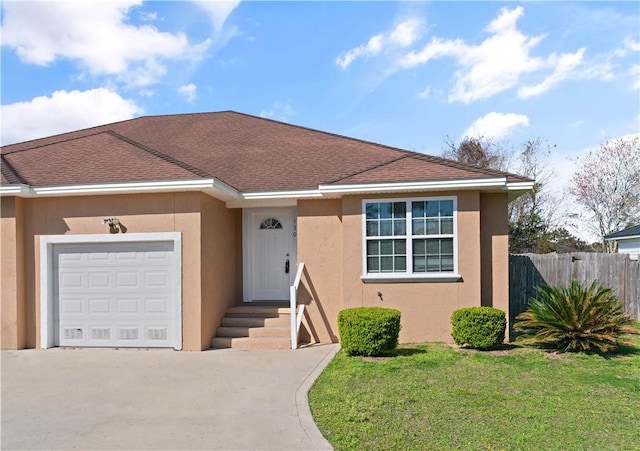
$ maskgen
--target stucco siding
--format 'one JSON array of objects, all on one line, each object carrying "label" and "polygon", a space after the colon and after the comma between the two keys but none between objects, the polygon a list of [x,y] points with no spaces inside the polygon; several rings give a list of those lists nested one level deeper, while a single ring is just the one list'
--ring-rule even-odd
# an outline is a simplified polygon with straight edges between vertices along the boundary
[{"label": "stucco siding", "polygon": [[206,349],[210,347],[211,340],[225,313],[225,308],[241,301],[241,277],[242,273],[241,260],[241,242],[242,218],[240,209],[227,209],[224,203],[216,199],[203,195],[201,199],[202,218],[201,223],[201,287],[202,297],[200,341],[202,345],[201,349]]},{"label": "stucco siding", "polygon": [[335,200],[307,200],[298,202],[297,235],[298,239],[297,243],[298,261],[305,263],[305,269],[298,295],[300,302],[308,304],[304,325],[310,339],[315,342],[338,342],[337,314],[343,307],[343,232],[341,199]]},{"label": "stucco siding", "polygon": [[[344,304],[345,308],[360,306],[379,306],[399,309],[402,313],[400,342],[443,341],[451,341],[450,317],[454,310],[463,307],[480,305],[480,273],[479,192],[454,193],[450,192],[438,192],[437,194],[409,193],[401,197],[457,196],[458,209],[457,231],[458,235],[458,270],[463,280],[454,282],[435,282],[365,283],[361,280],[362,272],[362,200],[372,197],[352,196],[343,199],[343,215],[345,227],[344,241],[349,244],[349,252],[345,256]],[[401,198],[397,195],[380,197]],[[382,296],[382,301],[378,295],[379,291]]]},{"label": "stucco siding", "polygon": [[509,315],[509,295],[508,288],[509,284],[508,237],[509,230],[508,217],[508,199],[507,194],[497,193],[482,193],[480,207],[481,224],[480,225],[481,235],[482,289],[482,305],[494,307],[505,311],[508,321]]},{"label": "stucco siding", "polygon": [[[23,238],[17,241],[24,243],[24,264],[16,272],[16,280],[20,280],[20,271],[23,275],[22,282],[18,284],[25,293],[21,302],[13,301],[19,308],[24,308],[24,339],[22,343],[15,342],[14,348],[34,348],[40,341],[40,318],[39,236],[61,234],[109,234],[109,227],[99,223],[99,218],[116,217],[126,227],[128,233],[182,232],[182,282],[183,350],[199,350],[208,348],[215,320],[203,316],[211,311],[211,303],[217,302],[218,296],[226,298],[236,290],[237,282],[233,270],[227,271],[223,261],[233,260],[237,245],[235,238],[230,239],[228,244],[223,244],[224,238],[215,231],[219,226],[223,233],[238,233],[237,213],[229,211],[219,202],[197,192],[189,193],[180,193],[28,199],[21,200],[24,204],[23,224],[15,229],[24,232]],[[208,258],[204,264],[202,256],[211,249],[202,245],[203,230],[207,238],[218,237],[217,242],[223,246],[224,254],[218,252]],[[224,277],[213,281],[220,294],[209,295],[203,298],[203,284],[210,284],[207,275],[212,271],[221,270]],[[2,310],[9,309],[11,304],[3,291]],[[217,219],[208,227],[203,224],[202,220],[210,221],[214,215]],[[3,259],[14,260],[13,256],[6,257],[9,251],[3,247]],[[202,209],[208,211],[203,216]],[[7,333],[3,324],[3,334]]]},{"label": "stucco siding", "polygon": [[[481,292],[482,288],[480,215],[481,201],[480,193],[476,191],[463,192],[439,192],[435,194],[413,193],[370,196],[345,196],[341,200],[303,201],[298,202],[298,238],[299,260],[305,263],[313,290],[311,294],[314,299],[309,306],[311,329],[316,331],[314,341],[337,341],[337,314],[341,309],[362,306],[378,306],[396,308],[402,312],[401,342],[438,341],[451,341],[450,317],[454,310],[463,307],[481,305]],[[386,283],[363,282],[363,248],[362,199],[407,198],[420,198],[433,196],[456,196],[457,202],[458,273],[462,276],[461,281],[449,282],[400,282]],[[505,262],[507,257],[503,239],[499,236],[488,240],[497,255],[503,249]],[[503,295],[507,288],[506,281],[494,283],[492,290]],[[498,197],[495,203],[495,213],[500,213],[505,197]],[[498,261],[494,273],[504,271],[504,262]],[[321,300],[316,306],[316,297]],[[489,222],[489,230],[494,226]],[[324,314],[320,314],[320,306]]]},{"label": "stucco siding", "polygon": [[3,197],[1,201],[0,222],[0,247],[1,251],[0,272],[0,298],[2,302],[0,311],[2,328],[0,339],[2,349],[20,349],[25,347],[26,339],[25,335],[24,268],[24,232],[22,227],[24,216],[23,200],[15,197]]}]

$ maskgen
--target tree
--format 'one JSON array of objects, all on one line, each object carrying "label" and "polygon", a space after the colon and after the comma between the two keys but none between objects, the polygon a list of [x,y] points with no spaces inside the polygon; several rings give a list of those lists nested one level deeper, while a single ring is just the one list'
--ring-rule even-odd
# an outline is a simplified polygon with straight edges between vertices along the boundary
[{"label": "tree", "polygon": [[523,175],[535,180],[533,189],[509,204],[510,233],[509,240],[510,252],[516,253],[531,252],[541,253],[555,251],[550,235],[561,225],[556,221],[559,199],[550,191],[549,182],[555,174],[548,160],[551,152],[551,147],[545,144],[538,138],[525,142],[520,151],[511,150],[504,144],[499,144],[487,139],[466,137],[458,144],[448,139],[444,140],[447,147],[443,153],[444,157],[478,167],[509,171]]},{"label": "tree", "polygon": [[569,191],[575,198],[576,202],[584,207],[590,213],[590,221],[586,225],[601,238],[603,246],[607,252],[615,252],[615,242],[605,241],[604,236],[640,222],[640,136],[635,136],[608,140],[600,145],[598,149],[592,150],[584,157],[576,159],[577,169],[570,180]]},{"label": "tree", "polygon": [[515,159],[514,172],[527,176],[535,181],[532,189],[509,204],[510,232],[510,251],[516,253],[529,252],[542,253],[553,252],[555,249],[551,240],[552,234],[560,225],[557,221],[559,198],[550,191],[549,183],[555,173],[549,162],[552,147],[544,144],[537,138],[526,141]]},{"label": "tree", "polygon": [[510,152],[503,146],[483,137],[476,138],[470,137],[465,137],[458,145],[448,137],[444,140],[447,147],[443,153],[443,157],[480,168],[487,168],[501,170],[506,170],[510,157]]}]

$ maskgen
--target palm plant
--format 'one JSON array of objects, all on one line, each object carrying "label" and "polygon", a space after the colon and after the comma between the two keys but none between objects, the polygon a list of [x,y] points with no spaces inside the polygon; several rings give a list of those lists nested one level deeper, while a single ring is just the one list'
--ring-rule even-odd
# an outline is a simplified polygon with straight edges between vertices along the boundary
[{"label": "palm plant", "polygon": [[561,287],[542,285],[536,288],[537,296],[531,299],[528,310],[517,316],[514,329],[519,335],[516,339],[517,343],[553,349],[563,352],[589,352],[598,351],[604,353],[614,350],[618,345],[629,343],[620,338],[623,333],[640,333],[631,326],[633,319],[624,312],[622,303],[615,296],[611,288],[600,286],[594,281],[588,288],[574,280],[569,287]]}]

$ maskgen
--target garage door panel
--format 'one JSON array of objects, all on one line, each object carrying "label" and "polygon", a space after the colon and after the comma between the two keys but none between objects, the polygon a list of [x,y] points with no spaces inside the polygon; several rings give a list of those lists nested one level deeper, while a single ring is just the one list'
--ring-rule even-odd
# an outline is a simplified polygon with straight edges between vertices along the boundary
[{"label": "garage door panel", "polygon": [[57,306],[55,313],[58,333],[58,344],[64,346],[151,347],[171,347],[179,330],[175,323],[176,305],[180,298],[176,291],[173,243],[146,242],[142,243],[77,244],[55,246],[54,251],[54,266],[56,273],[54,280],[54,289]]},{"label": "garage door panel", "polygon": [[85,304],[85,300],[81,297],[65,297],[61,298],[59,304],[60,308],[56,310],[56,314],[55,319],[59,320],[62,315],[68,317],[72,317],[75,315],[80,317],[84,316],[86,311]]},{"label": "garage door panel", "polygon": [[88,311],[88,315],[91,316],[109,315],[113,313],[113,309],[112,307],[113,299],[110,297],[87,297]]}]

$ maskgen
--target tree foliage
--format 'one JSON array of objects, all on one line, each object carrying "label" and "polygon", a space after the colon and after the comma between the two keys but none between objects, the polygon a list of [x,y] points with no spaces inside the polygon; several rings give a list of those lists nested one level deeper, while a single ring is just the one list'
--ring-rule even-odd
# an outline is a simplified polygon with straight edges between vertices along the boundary
[{"label": "tree foliage", "polygon": [[443,153],[443,157],[480,168],[487,168],[501,170],[506,170],[509,162],[510,152],[503,146],[497,143],[492,140],[481,137],[477,138],[471,137],[466,137],[458,144],[448,138],[444,140],[447,147]]},{"label": "tree foliage", "polygon": [[574,196],[577,203],[581,205],[590,213],[591,219],[587,224],[596,233],[601,237],[603,245],[607,251],[611,252],[615,251],[615,243],[608,241],[604,241],[604,236],[640,222],[640,136],[608,140],[582,158],[576,160],[577,168],[570,181],[569,191]]},{"label": "tree foliage", "polygon": [[523,144],[520,150],[509,149],[505,144],[482,138],[472,138],[466,137],[458,145],[450,140],[445,140],[446,148],[442,156],[477,167],[508,171],[528,177],[535,180],[533,189],[509,204],[510,238],[510,252],[515,253],[532,252],[539,253],[554,252],[556,244],[555,240],[561,235],[569,234],[564,228],[562,233],[557,233],[563,224],[558,219],[560,198],[552,192],[549,183],[554,176],[554,172],[549,160],[552,147],[538,138],[529,140]]}]

